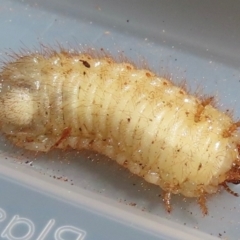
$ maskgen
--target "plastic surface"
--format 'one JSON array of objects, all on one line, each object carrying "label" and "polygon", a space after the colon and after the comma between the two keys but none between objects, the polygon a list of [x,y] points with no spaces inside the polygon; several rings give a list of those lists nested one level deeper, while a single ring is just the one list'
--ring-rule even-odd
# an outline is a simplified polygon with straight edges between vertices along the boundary
[{"label": "plastic surface", "polygon": [[[185,199],[181,196],[174,196],[172,202],[173,210],[170,215],[166,213],[160,197],[161,191],[158,187],[146,183],[140,178],[133,176],[114,162],[93,153],[59,152],[37,155],[17,149],[2,139],[1,150],[0,187],[1,191],[0,208],[0,235],[2,239],[85,239],[89,240],[96,239],[215,239],[219,237],[225,239],[239,239],[239,199],[223,192],[209,198],[207,202],[210,215],[203,217],[195,199]],[[144,1],[82,1],[72,0],[12,1],[0,0],[0,28],[2,32],[0,40],[0,53],[4,59],[6,52],[24,49],[37,49],[40,43],[53,47],[59,44],[68,47],[91,47],[108,49],[115,56],[120,52],[137,62],[144,56],[150,67],[160,74],[166,74],[179,83],[184,78],[193,91],[200,86],[205,94],[215,94],[219,100],[220,108],[233,110],[236,120],[240,115],[238,106],[240,102],[239,91],[240,34],[238,30],[239,18],[237,3],[232,1],[227,2],[205,1],[194,3],[190,1],[151,1],[151,3]],[[239,186],[232,186],[233,191],[240,192]]]}]

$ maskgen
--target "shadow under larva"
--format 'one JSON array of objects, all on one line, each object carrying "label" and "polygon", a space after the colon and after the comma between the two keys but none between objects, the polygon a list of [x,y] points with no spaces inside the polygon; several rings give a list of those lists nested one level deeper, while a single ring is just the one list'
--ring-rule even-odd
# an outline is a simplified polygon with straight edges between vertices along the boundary
[{"label": "shadow under larva", "polygon": [[0,124],[1,132],[16,146],[36,152],[47,152],[56,148],[62,149],[91,150],[107,156],[148,182],[160,186],[164,193],[163,198],[167,212],[171,212],[171,195],[176,194],[197,198],[203,214],[207,214],[206,197],[210,194],[215,194],[223,188],[234,196],[239,196],[229,188],[228,183],[240,184],[239,135],[238,129],[240,122],[234,122],[231,116],[217,109],[214,105],[214,97],[199,97],[191,94],[182,86],[177,86],[167,78],[158,76],[147,68],[139,68],[122,57],[119,61],[100,51],[70,52],[61,48],[59,51],[49,49],[26,54],[15,54],[12,60],[4,64],[0,73],[1,88],[0,99]]}]

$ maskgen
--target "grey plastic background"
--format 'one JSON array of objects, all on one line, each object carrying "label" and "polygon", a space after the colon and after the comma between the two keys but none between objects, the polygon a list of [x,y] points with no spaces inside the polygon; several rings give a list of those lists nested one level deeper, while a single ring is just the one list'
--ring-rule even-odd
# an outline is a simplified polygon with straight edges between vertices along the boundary
[{"label": "grey plastic background", "polygon": [[[240,52],[240,7],[237,1],[161,1],[157,0],[147,1],[124,0],[120,1],[67,0],[15,1],[0,0],[0,27],[1,31],[0,46],[0,52],[3,58],[10,49],[17,52],[22,48],[27,49],[37,49],[40,43],[54,47],[59,43],[67,47],[75,47],[79,48],[87,46],[106,49],[116,56],[120,51],[137,62],[143,57],[148,63],[150,67],[160,74],[168,74],[177,82],[185,79],[193,91],[200,86],[205,94],[214,94],[219,100],[219,108],[234,110],[234,115],[236,119],[240,117],[239,106],[240,101],[239,90],[240,72],[239,68]],[[174,240],[174,230],[179,231],[182,227],[183,235],[175,234],[181,239],[186,239],[184,233],[188,231],[201,239],[199,234],[205,233],[225,239],[240,239],[239,199],[224,192],[208,198],[209,216],[203,217],[195,199],[185,199],[180,196],[175,196],[172,201],[173,210],[170,215],[165,212],[159,196],[161,190],[128,173],[125,169],[119,167],[115,163],[93,153],[55,152],[39,156],[16,149],[2,140],[2,155],[1,164],[6,165],[9,161],[14,163],[9,168],[17,168],[26,175],[34,174],[31,179],[40,179],[48,183],[48,177],[57,185],[81,196],[83,189],[98,196],[101,203],[108,199],[118,209],[124,209],[137,217],[127,221],[135,222],[138,218],[144,220],[140,223],[148,229],[150,227],[144,224],[151,220],[157,224],[166,224],[174,229],[169,232],[168,240],[172,234]],[[14,186],[9,186],[10,192],[6,191],[18,203],[27,199],[28,195],[14,195]],[[12,205],[5,205],[2,198],[0,207],[15,214],[21,211],[16,207],[13,211]],[[36,212],[48,211],[37,205]],[[232,186],[233,191],[240,192],[239,186]],[[87,235],[86,239],[105,239],[91,237]],[[8,187],[8,180],[4,181],[4,185]],[[121,210],[117,215],[123,216]],[[23,210],[21,216],[25,215]],[[143,234],[142,239],[146,239]]]}]

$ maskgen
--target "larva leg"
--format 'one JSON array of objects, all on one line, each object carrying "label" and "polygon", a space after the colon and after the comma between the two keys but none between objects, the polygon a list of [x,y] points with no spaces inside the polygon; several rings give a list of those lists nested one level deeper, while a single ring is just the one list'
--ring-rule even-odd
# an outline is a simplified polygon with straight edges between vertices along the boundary
[{"label": "larva leg", "polygon": [[204,110],[205,107],[213,102],[214,98],[215,97],[210,96],[212,97],[209,97],[205,99],[201,102],[197,108],[197,110],[195,114],[194,119],[195,122],[199,122],[200,120],[201,115]]},{"label": "larva leg", "polygon": [[[227,183],[238,184],[240,184],[240,163],[238,159],[237,161],[235,161],[230,170],[227,174],[226,180],[221,184],[224,188],[227,191],[233,195],[236,196],[236,193],[233,194],[233,191],[228,187]],[[240,145],[237,145],[238,152],[240,152]]]},{"label": "larva leg", "polygon": [[163,200],[165,204],[165,207],[168,213],[172,212],[170,211],[172,210],[170,200],[171,202],[171,192],[166,192],[164,195]]},{"label": "larva leg", "polygon": [[68,127],[64,129],[60,138],[52,147],[51,149],[56,148],[60,145],[62,141],[63,141],[68,137],[70,136],[71,129],[72,128]]},{"label": "larva leg", "polygon": [[206,196],[207,195],[203,194],[198,198],[198,204],[199,204],[202,211],[203,215],[207,215],[208,213],[208,211],[206,203]]},{"label": "larva leg", "polygon": [[238,197],[239,195],[240,194],[236,193],[230,189],[228,185],[224,182],[223,184],[222,182],[222,185],[227,192],[234,196]]}]

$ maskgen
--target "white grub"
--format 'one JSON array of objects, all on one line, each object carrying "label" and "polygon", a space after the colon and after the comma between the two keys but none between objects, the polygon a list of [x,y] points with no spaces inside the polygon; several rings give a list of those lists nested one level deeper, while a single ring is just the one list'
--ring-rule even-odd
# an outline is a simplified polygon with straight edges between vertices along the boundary
[{"label": "white grub", "polygon": [[201,99],[188,93],[183,87],[174,85],[170,80],[158,76],[146,68],[138,68],[125,59],[116,60],[105,54],[98,52],[69,52],[62,49],[58,51],[50,50],[20,55],[16,54],[13,60],[5,63],[0,72],[1,89],[0,98],[0,127],[2,132],[16,145],[29,150],[47,152],[54,148],[72,148],[77,150],[88,149],[104,154],[151,183],[158,185],[165,191],[164,200],[167,211],[171,210],[170,195],[180,193],[187,197],[197,197],[203,213],[207,215],[206,196],[217,192],[222,185],[228,192],[237,195],[228,188],[227,183],[239,183],[239,134],[237,130],[240,122],[233,122],[232,117],[215,108],[211,97]]}]

